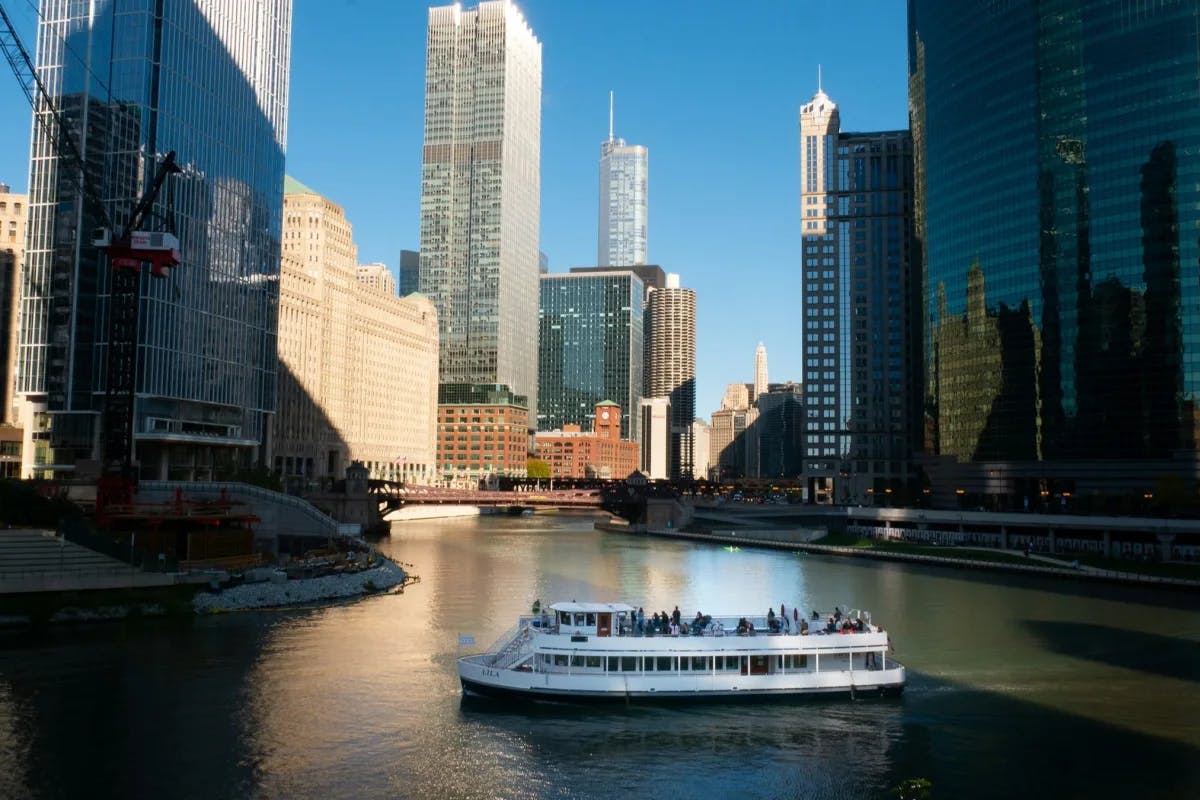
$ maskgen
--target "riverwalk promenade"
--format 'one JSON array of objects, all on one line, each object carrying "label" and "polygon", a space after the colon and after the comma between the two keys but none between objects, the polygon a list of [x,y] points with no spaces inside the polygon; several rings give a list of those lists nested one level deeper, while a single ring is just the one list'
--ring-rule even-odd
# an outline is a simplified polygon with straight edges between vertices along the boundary
[{"label": "riverwalk promenade", "polygon": [[1200,589],[1200,580],[1153,575],[1087,566],[1074,566],[1069,562],[1038,554],[1024,555],[1023,551],[984,547],[946,547],[947,556],[850,546],[822,544],[814,540],[825,535],[826,531],[819,529],[696,531],[669,529],[641,529],[604,522],[596,525],[600,529],[612,532],[719,543],[726,546],[780,549],[809,553],[925,564],[961,568],[1022,573],[1084,580],[1181,588],[1193,590]]}]

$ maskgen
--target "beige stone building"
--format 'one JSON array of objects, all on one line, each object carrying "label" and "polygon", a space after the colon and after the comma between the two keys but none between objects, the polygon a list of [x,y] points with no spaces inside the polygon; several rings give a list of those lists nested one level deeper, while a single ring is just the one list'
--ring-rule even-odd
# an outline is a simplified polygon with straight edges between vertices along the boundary
[{"label": "beige stone building", "polygon": [[391,271],[385,264],[379,263],[364,264],[357,267],[357,279],[359,283],[388,295],[396,295],[398,290],[395,278]]},{"label": "beige stone building", "polygon": [[270,445],[272,465],[292,483],[309,484],[342,477],[350,461],[362,461],[374,477],[426,484],[433,478],[436,452],[438,343],[437,313],[431,301],[419,295],[398,298],[391,273],[385,281],[373,264],[359,268],[351,227],[341,207],[289,177],[285,185],[278,347],[279,357],[279,399]]},{"label": "beige stone building", "polygon": [[0,183],[0,477],[17,477],[21,471],[22,433],[16,425],[16,411],[14,407],[14,395],[20,291],[20,279],[24,256],[26,221],[28,206],[26,195],[10,193],[8,185]]}]

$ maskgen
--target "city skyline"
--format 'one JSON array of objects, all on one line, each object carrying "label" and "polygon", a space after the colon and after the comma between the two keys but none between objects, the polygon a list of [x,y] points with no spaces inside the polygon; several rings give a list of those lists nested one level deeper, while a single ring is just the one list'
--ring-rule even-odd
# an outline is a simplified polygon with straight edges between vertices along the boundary
[{"label": "city skyline", "polygon": [[[613,2],[610,14],[548,0],[520,0],[517,5],[544,45],[541,244],[556,272],[594,263],[596,250],[596,147],[607,128],[607,93],[615,89],[620,106],[619,133],[655,152],[653,259],[667,270],[681,273],[698,298],[697,406],[717,408],[725,385],[738,379],[737,362],[762,339],[771,350],[776,379],[799,379],[802,355],[791,334],[800,286],[795,117],[809,96],[819,63],[824,65],[824,85],[849,111],[844,126],[855,131],[906,126],[905,4],[891,1],[856,9],[832,2],[772,10],[773,25],[763,27],[760,16],[717,6],[686,18],[687,37],[675,37],[683,4]],[[287,172],[343,206],[353,219],[363,262],[385,262],[395,271],[401,249],[418,249],[423,91],[427,3],[363,2],[351,13],[320,14],[298,6],[294,14]],[[19,193],[28,188],[29,106],[14,80],[0,81],[0,105],[22,122],[0,132],[0,177]],[[754,309],[752,322],[736,329],[717,329],[716,302]],[[20,3],[9,10],[26,43],[34,44],[34,10]],[[743,264],[760,278],[731,286],[726,279],[730,264]],[[793,33],[801,28],[814,34],[802,54],[794,48]],[[835,46],[851,36],[868,55]],[[628,60],[605,57],[614,49],[634,54]],[[363,72],[384,76],[383,80],[362,81]],[[738,154],[710,161],[717,150]],[[755,47],[728,46],[738,41],[756,41]],[[638,27],[620,23],[636,13]],[[762,79],[746,83],[747,69]]]}]

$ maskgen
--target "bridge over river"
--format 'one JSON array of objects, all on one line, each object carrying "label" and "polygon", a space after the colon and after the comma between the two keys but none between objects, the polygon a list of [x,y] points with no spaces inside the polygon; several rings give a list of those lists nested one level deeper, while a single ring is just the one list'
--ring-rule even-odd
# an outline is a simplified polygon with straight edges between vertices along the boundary
[{"label": "bridge over river", "polygon": [[407,506],[420,505],[459,505],[511,509],[565,508],[570,509],[598,509],[602,506],[598,490],[570,489],[560,490],[509,491],[477,490],[430,487],[399,487],[393,486],[372,487],[372,492],[378,499],[383,513]]}]

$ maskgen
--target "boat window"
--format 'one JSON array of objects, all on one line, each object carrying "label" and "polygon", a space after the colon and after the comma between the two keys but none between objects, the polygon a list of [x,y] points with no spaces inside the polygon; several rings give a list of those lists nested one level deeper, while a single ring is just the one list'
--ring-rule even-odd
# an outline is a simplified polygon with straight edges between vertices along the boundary
[{"label": "boat window", "polygon": [[571,625],[571,616],[569,612],[560,612],[560,623],[564,625]]},{"label": "boat window", "polygon": [[693,671],[711,671],[711,661],[709,656],[693,656],[691,659],[691,667]]},{"label": "boat window", "polygon": [[689,657],[680,657],[679,662],[679,671],[689,671],[690,661]]},{"label": "boat window", "polygon": [[638,671],[638,658],[634,656],[623,656],[621,659],[621,671]]},{"label": "boat window", "polygon": [[607,671],[614,672],[619,671],[620,667],[620,661],[619,657],[613,656],[607,657]]},{"label": "boat window", "polygon": [[585,657],[576,655],[570,657],[570,666],[573,668],[581,668],[585,666]]},{"label": "boat window", "polygon": [[587,656],[585,666],[589,668],[599,669],[603,666],[602,657],[598,656]]},{"label": "boat window", "polygon": [[[657,659],[653,659],[657,661],[657,671],[673,671],[673,657],[657,657]],[[648,668],[649,670],[649,663],[653,660],[651,659],[647,659]]]},{"label": "boat window", "polygon": [[568,661],[568,657],[566,655],[562,655],[556,654],[554,657],[554,666],[567,666]]},{"label": "boat window", "polygon": [[789,669],[802,669],[807,667],[807,655],[795,654],[784,655],[784,666]]},{"label": "boat window", "polygon": [[717,656],[718,663],[717,665],[717,669],[730,671],[731,670],[738,670],[740,667],[740,656]]},{"label": "boat window", "polygon": [[596,615],[593,613],[586,613],[586,625],[593,627],[596,625]]},{"label": "boat window", "polygon": [[574,616],[574,624],[577,626],[583,626],[585,623],[585,613],[576,613]]}]

